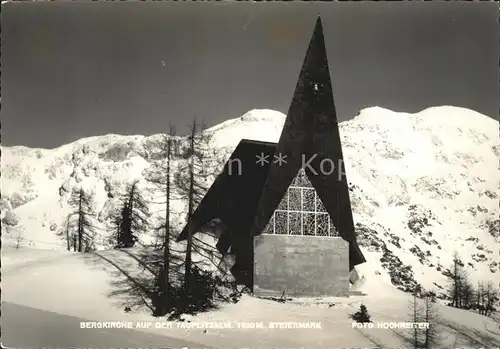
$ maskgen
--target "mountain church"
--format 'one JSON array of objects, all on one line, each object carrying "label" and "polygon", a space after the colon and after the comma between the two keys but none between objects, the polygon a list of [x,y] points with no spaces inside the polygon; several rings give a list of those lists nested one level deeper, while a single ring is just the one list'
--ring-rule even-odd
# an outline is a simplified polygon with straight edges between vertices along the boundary
[{"label": "mountain church", "polygon": [[179,236],[178,241],[183,241],[213,219],[221,220],[224,228],[218,239],[217,248],[222,255],[233,255],[234,261],[231,272],[237,281],[248,286],[258,295],[325,296],[347,296],[349,292],[349,280],[355,271],[354,267],[366,261],[357,244],[352,212],[326,52],[321,20],[318,18],[305,58],[278,144],[243,139],[235,149],[224,168],[204,197]]}]

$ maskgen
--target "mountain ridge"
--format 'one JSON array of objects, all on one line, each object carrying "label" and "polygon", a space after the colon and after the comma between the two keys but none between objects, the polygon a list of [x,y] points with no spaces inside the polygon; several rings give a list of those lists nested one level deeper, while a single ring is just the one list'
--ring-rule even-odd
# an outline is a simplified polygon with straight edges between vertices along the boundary
[{"label": "mountain ridge", "polygon": [[[376,111],[384,113],[386,116],[392,114],[396,115],[415,116],[427,112],[442,109],[442,108],[460,111],[460,110],[469,113],[469,117],[475,115],[479,121],[480,118],[490,123],[499,123],[499,121],[489,116],[464,107],[460,107],[443,105],[441,106],[435,106],[427,108],[415,113],[399,112],[386,108],[378,106],[367,107],[360,110],[358,114],[351,119],[339,122],[339,124],[345,123],[354,120],[358,119],[358,121],[368,114],[372,114]],[[141,138],[158,137],[163,133],[159,133],[148,135],[132,134],[128,135],[112,133],[107,134],[84,137],[69,143],[63,144],[59,146],[51,148],[35,147],[30,147],[22,145],[12,145],[10,146],[0,145],[0,149],[25,150],[34,150],[51,151],[77,144],[90,142],[105,138]],[[273,116],[280,118],[284,118],[287,116],[281,112],[266,108],[262,109],[253,109],[247,112],[240,117],[232,118],[210,127],[207,127],[207,130],[215,131],[215,130],[239,121],[253,120],[251,116],[261,112],[272,114],[260,119],[266,120]]]}]

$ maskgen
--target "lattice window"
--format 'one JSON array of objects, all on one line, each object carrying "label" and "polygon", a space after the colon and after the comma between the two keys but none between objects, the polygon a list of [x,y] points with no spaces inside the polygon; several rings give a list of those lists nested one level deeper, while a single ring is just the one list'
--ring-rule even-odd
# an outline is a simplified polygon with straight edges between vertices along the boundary
[{"label": "lattice window", "polygon": [[314,189],[303,188],[302,191],[302,209],[300,210],[304,211],[315,212],[315,200],[317,195],[316,194]]},{"label": "lattice window", "polygon": [[313,187],[308,178],[304,170],[302,168],[298,173],[294,180],[292,182],[291,186],[302,187],[306,187],[313,188]]},{"label": "lattice window", "polygon": [[288,207],[287,211],[302,211],[301,200],[301,196],[302,192],[301,188],[297,187],[290,187],[288,190]]},{"label": "lattice window", "polygon": [[303,225],[303,229],[304,235],[316,235],[315,230],[315,223],[316,225],[315,218],[315,214],[313,213],[304,213],[302,217],[303,221],[302,220]]},{"label": "lattice window", "polygon": [[328,236],[329,234],[329,218],[328,214],[318,213],[316,216],[316,235],[321,236]]},{"label": "lattice window", "polygon": [[286,211],[288,208],[288,189],[284,196],[280,204],[278,205],[277,210],[282,210]]},{"label": "lattice window", "polygon": [[288,212],[289,228],[288,233],[291,235],[302,235],[301,217],[301,213],[299,212]]},{"label": "lattice window", "polygon": [[338,236],[338,232],[335,227],[321,200],[307,178],[305,173],[302,169],[297,176],[292,182],[281,202],[263,232],[267,234],[301,235],[324,236]]},{"label": "lattice window", "polygon": [[321,200],[317,194],[318,193],[315,193],[316,207],[316,211],[319,212],[324,212],[326,213],[327,211]]},{"label": "lattice window", "polygon": [[286,211],[277,211],[273,214],[274,216],[274,234],[283,234],[284,232],[288,232],[288,215]]}]

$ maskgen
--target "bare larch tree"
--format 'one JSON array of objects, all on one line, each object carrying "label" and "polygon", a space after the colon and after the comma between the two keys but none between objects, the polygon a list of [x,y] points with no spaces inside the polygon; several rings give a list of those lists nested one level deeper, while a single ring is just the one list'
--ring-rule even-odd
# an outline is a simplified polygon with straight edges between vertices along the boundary
[{"label": "bare larch tree", "polygon": [[92,195],[88,193],[82,188],[73,190],[69,202],[70,206],[75,210],[70,215],[71,219],[75,219],[76,223],[71,225],[75,226],[75,231],[73,235],[74,248],[78,250],[78,252],[88,252],[94,249],[95,230],[95,226],[93,222],[93,217],[94,213],[93,206],[93,200]]},{"label": "bare larch tree", "polygon": [[171,310],[172,298],[170,275],[170,267],[171,254],[170,243],[172,236],[171,202],[173,198],[172,181],[173,163],[174,157],[178,154],[179,140],[175,135],[175,131],[174,126],[170,125],[168,134],[162,134],[160,142],[156,152],[153,155],[154,161],[146,173],[146,180],[154,185],[156,190],[161,192],[165,199],[164,203],[165,205],[164,216],[158,228],[158,231],[164,231],[161,248],[162,250],[162,263],[158,271],[156,283],[158,286],[158,304],[155,310],[157,315],[161,316],[165,315]]},{"label": "bare larch tree", "polygon": [[191,125],[189,133],[186,138],[184,146],[180,147],[180,155],[183,161],[180,167],[176,173],[175,182],[180,194],[187,199],[187,209],[186,218],[188,231],[184,267],[184,290],[183,294],[186,302],[192,289],[192,255],[194,246],[193,239],[194,232],[191,223],[191,217],[195,209],[207,191],[210,184],[220,170],[218,160],[211,146],[211,135],[204,126],[195,119]]},{"label": "bare larch tree", "polygon": [[439,339],[439,333],[436,327],[437,321],[438,320],[437,316],[437,309],[435,300],[434,296],[426,295],[424,299],[424,320],[429,326],[425,329],[424,344],[424,348],[428,349],[436,347],[437,343]]},{"label": "bare larch tree", "polygon": [[[413,292],[413,296],[409,304],[409,310],[410,322],[417,323],[422,322],[423,318],[422,310],[419,304],[419,296],[421,291],[420,287],[416,287],[418,288]],[[410,334],[412,339],[410,341],[414,349],[420,348],[420,330],[418,326],[414,326],[411,330]]]}]

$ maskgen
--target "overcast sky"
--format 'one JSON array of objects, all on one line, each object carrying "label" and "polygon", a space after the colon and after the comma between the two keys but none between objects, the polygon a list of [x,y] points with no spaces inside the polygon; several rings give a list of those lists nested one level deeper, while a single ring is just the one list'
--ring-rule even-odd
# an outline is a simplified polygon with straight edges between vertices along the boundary
[{"label": "overcast sky", "polygon": [[385,2],[287,3],[93,2],[22,2],[2,5],[2,144],[51,148],[85,137],[110,133],[147,135],[166,131],[171,120],[182,133],[195,116],[211,126],[255,108],[267,108],[287,112],[305,52],[318,14],[322,17],[336,105],[340,121],[352,118],[361,108],[379,106],[398,111],[417,112],[430,106],[451,105],[466,107],[498,119],[499,97],[499,49],[498,6],[492,2]]}]

